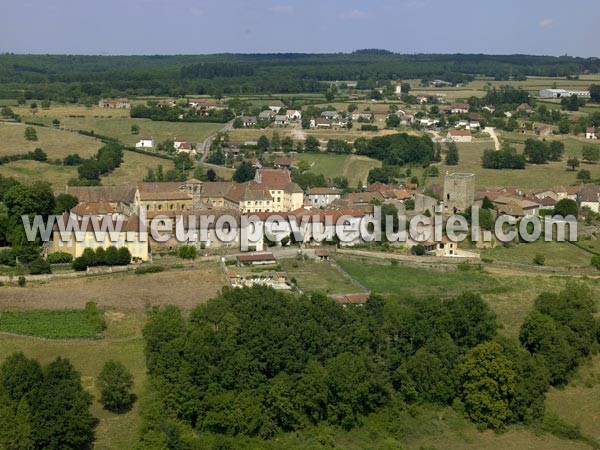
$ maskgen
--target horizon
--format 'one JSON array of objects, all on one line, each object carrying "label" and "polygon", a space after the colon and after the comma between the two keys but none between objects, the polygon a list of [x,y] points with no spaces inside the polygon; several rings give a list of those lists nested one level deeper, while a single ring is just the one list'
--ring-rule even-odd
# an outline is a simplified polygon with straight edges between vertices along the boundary
[{"label": "horizon", "polygon": [[[468,0],[457,0],[451,7],[441,0],[377,0],[370,2],[362,0],[321,2],[314,0],[292,3],[287,0],[264,0],[256,4],[233,0],[216,4],[205,0],[177,0],[170,2],[155,0],[132,0],[126,3],[110,0],[100,3],[76,2],[72,0],[58,0],[51,4],[37,0],[30,0],[23,3],[6,5],[4,9],[4,25],[0,31],[0,53],[108,56],[250,54],[300,53],[313,54],[347,53],[360,48],[387,48],[399,54],[467,54],[559,56],[568,55],[587,58],[600,55],[600,50],[595,39],[596,19],[600,7],[595,0],[576,0],[567,4],[558,0],[507,1],[493,11],[489,5]],[[28,31],[23,33],[23,23],[27,23]]]}]

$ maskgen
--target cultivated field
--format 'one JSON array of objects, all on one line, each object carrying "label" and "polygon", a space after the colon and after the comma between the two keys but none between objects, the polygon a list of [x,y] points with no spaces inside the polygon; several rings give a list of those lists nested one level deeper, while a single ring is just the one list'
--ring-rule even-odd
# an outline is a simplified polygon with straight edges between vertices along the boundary
[{"label": "cultivated field", "polygon": [[310,163],[312,172],[319,175],[323,175],[328,178],[342,177],[347,177],[349,182],[349,187],[356,187],[360,180],[366,186],[368,173],[372,168],[381,167],[381,162],[364,156],[354,155],[338,155],[323,153],[301,153],[293,156],[301,161],[306,161]]},{"label": "cultivated field", "polygon": [[215,263],[199,263],[190,269],[174,270],[148,275],[136,275],[132,272],[110,274],[80,277],[68,279],[58,279],[47,282],[28,282],[26,287],[7,286],[0,288],[0,310],[41,309],[74,309],[83,308],[88,301],[95,301],[99,307],[124,309],[143,310],[151,305],[173,304],[188,309],[215,296],[225,284],[226,280],[219,265]]},{"label": "cultivated field", "polygon": [[491,259],[495,261],[504,261],[523,264],[532,264],[533,258],[539,254],[545,256],[545,266],[564,267],[584,267],[589,268],[592,255],[566,242],[546,242],[540,240],[527,244],[521,244],[510,247],[504,247],[500,246],[493,249],[484,249],[480,251],[482,257]]}]

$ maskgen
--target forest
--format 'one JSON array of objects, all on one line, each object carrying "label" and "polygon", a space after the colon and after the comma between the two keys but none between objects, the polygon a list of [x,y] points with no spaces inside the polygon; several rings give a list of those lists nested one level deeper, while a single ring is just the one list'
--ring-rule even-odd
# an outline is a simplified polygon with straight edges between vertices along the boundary
[{"label": "forest", "polygon": [[385,411],[391,416],[413,405],[449,405],[482,428],[500,430],[513,423],[532,425],[548,421],[543,404],[547,388],[566,384],[569,375],[585,357],[597,351],[599,324],[592,295],[587,288],[571,281],[562,293],[541,293],[522,327],[518,341],[499,335],[496,317],[478,294],[466,293],[453,299],[384,299],[373,295],[364,307],[345,308],[319,293],[294,297],[263,287],[224,290],[218,297],[194,309],[187,320],[177,307],[154,308],[144,329],[148,370],[155,395],[145,420],[138,449],[154,448],[160,442],[169,442],[169,448],[193,449],[217,436],[229,436],[232,448],[248,439],[271,440],[279,434],[319,426],[337,427],[347,430],[358,427],[369,414]]},{"label": "forest", "polygon": [[596,74],[600,68],[599,59],[593,58],[514,55],[444,54],[398,54],[377,50],[365,50],[347,54],[249,54],[113,56],[53,55],[26,55],[0,54],[0,98],[48,99],[81,102],[112,96],[211,94],[215,96],[237,93],[284,93],[325,91],[327,87],[321,81],[358,80],[363,88],[373,87],[378,80],[403,79],[442,79],[455,83],[469,81],[475,75],[491,76],[498,80],[519,79],[528,76],[560,76],[577,75],[585,71]]}]

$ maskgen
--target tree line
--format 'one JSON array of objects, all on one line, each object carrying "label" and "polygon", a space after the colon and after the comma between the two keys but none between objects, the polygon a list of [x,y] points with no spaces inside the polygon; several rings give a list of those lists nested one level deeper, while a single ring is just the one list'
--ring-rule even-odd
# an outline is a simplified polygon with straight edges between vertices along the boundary
[{"label": "tree line", "polygon": [[223,435],[271,438],[278,434],[320,425],[340,427],[347,430],[360,425],[366,415],[389,408],[402,408],[418,403],[450,405],[483,428],[500,429],[511,423],[532,423],[544,420],[544,396],[550,385],[561,385],[582,359],[597,350],[598,321],[591,293],[582,286],[570,283],[562,293],[542,293],[536,301],[536,308],[524,322],[519,341],[497,335],[498,324],[492,311],[478,295],[469,293],[447,300],[385,300],[373,295],[364,307],[344,307],[318,293],[294,297],[263,287],[224,290],[218,297],[194,309],[187,320],[178,308],[171,306],[153,309],[144,330],[148,369],[155,392],[152,417],[147,418],[138,448],[149,448],[151,442],[169,438],[179,448],[192,448],[194,441],[181,425],[205,436]]}]

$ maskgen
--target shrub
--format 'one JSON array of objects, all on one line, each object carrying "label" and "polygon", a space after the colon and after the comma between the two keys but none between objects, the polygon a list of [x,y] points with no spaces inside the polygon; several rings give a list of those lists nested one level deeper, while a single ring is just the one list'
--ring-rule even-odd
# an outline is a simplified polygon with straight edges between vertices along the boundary
[{"label": "shrub", "polygon": [[419,244],[413,247],[413,253],[418,256],[421,256],[425,255],[426,251],[426,247],[421,244]]},{"label": "shrub", "polygon": [[40,256],[30,263],[28,267],[29,273],[33,275],[40,274],[49,274],[52,272],[51,267],[49,262]]},{"label": "shrub", "polygon": [[73,258],[71,254],[64,252],[55,252],[57,253],[52,253],[48,255],[47,259],[50,264],[62,264],[69,263],[73,261]]},{"label": "shrub", "polygon": [[536,254],[533,259],[533,264],[537,265],[542,266],[545,264],[545,256],[542,254]]},{"label": "shrub", "polygon": [[195,259],[197,255],[197,252],[196,247],[188,245],[187,246],[183,246],[178,249],[178,257],[184,259]]},{"label": "shrub", "polygon": [[591,261],[591,265],[597,269],[600,270],[600,255],[596,255],[592,257]]},{"label": "shrub", "polygon": [[139,274],[156,273],[164,271],[166,269],[162,266],[141,266],[136,268],[134,272],[135,274]]},{"label": "shrub", "polygon": [[19,276],[18,279],[18,286],[21,287],[25,287],[26,283],[26,278],[23,276]]}]

